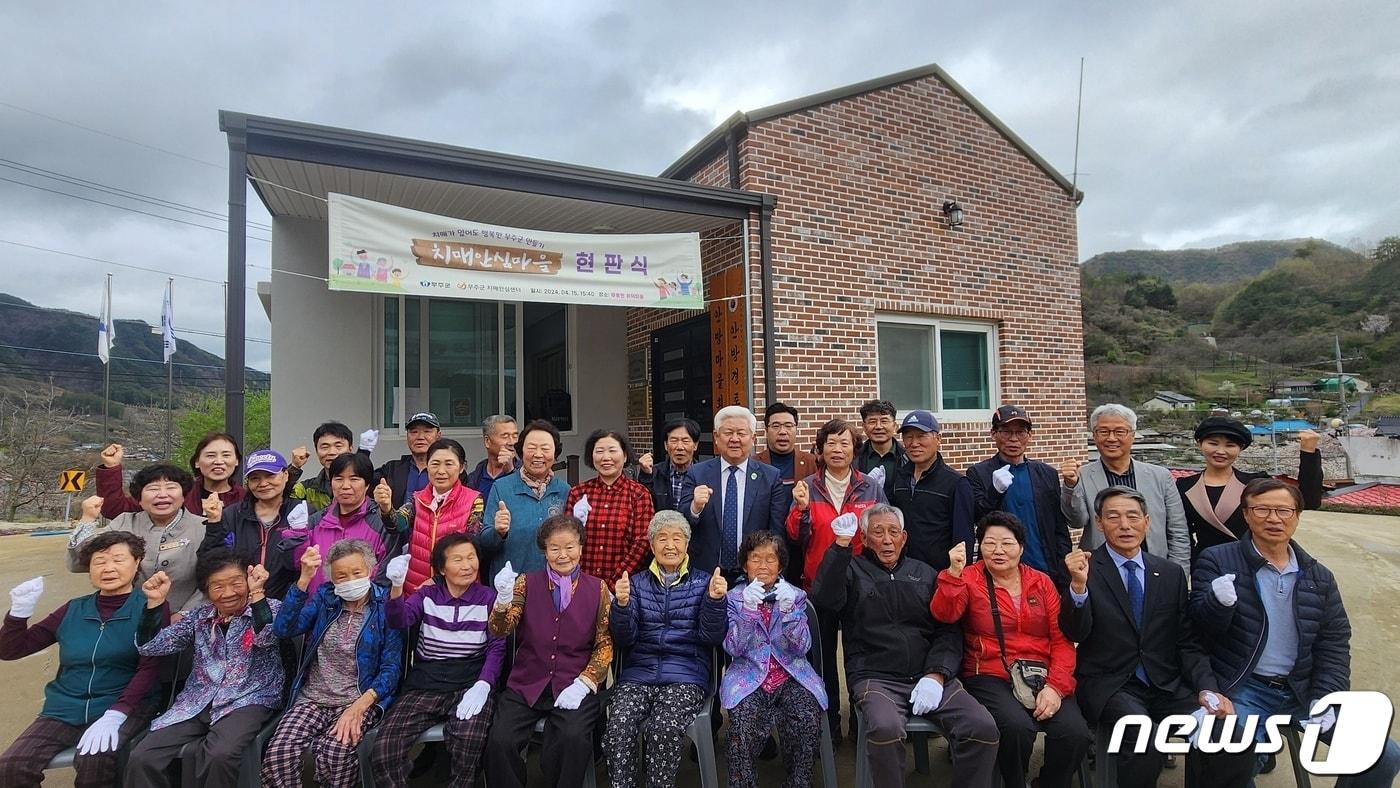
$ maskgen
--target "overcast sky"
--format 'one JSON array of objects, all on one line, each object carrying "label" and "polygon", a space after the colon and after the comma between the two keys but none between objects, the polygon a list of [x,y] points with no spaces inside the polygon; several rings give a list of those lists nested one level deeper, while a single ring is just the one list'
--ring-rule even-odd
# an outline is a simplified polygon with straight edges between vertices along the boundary
[{"label": "overcast sky", "polygon": [[[1079,184],[1088,195],[1079,216],[1081,258],[1115,249],[1208,246],[1238,240],[1317,236],[1348,245],[1400,233],[1400,5],[1391,0],[1323,5],[1299,2],[1055,3],[714,2],[696,3],[479,2],[448,4],[312,3],[4,3],[0,14],[0,231],[1,289],[42,305],[97,312],[102,274],[113,271],[116,316],[157,322],[165,277],[82,257],[176,273],[177,328],[221,335],[225,245],[221,220],[93,191],[15,168],[22,165],[221,214],[226,210],[226,144],[215,115],[222,108],[648,174],[658,173],[729,114],[936,61],[1066,176],[1073,170],[1076,88],[1080,56],[1086,59]],[[13,180],[205,225],[205,229],[16,185]],[[270,324],[249,292],[248,336],[266,341]],[[249,342],[249,364],[267,370],[269,344]],[[250,239],[249,264],[267,266],[268,244]],[[222,355],[222,338],[185,333],[185,337]],[[269,220],[250,190],[250,221]],[[253,267],[249,285],[269,272]]]}]

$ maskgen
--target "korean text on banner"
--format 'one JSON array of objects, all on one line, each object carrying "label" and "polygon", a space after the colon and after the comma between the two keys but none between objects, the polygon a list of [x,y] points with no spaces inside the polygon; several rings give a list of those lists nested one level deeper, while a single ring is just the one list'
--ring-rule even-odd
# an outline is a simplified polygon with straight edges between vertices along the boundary
[{"label": "korean text on banner", "polygon": [[510,228],[445,217],[333,193],[329,195],[329,289],[433,297],[691,309],[704,307],[698,234],[574,234]]}]

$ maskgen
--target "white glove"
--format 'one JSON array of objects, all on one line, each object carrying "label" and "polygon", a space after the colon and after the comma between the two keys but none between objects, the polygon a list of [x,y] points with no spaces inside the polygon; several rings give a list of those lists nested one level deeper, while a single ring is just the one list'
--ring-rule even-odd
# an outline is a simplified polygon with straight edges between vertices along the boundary
[{"label": "white glove", "polygon": [[289,527],[296,530],[303,530],[308,527],[309,517],[307,502],[303,501],[288,512],[286,520]]},{"label": "white glove", "polygon": [[867,476],[874,486],[883,488],[886,480],[886,474],[884,466],[878,466],[870,471]]},{"label": "white glove", "polygon": [[379,437],[379,431],[374,429],[368,429],[360,434],[358,446],[360,450],[371,452],[376,448]]},{"label": "white glove", "polygon": [[777,604],[780,610],[785,613],[790,612],[794,607],[797,595],[797,589],[791,584],[783,578],[779,578],[776,585],[775,590]]},{"label": "white glove", "polygon": [[925,676],[915,686],[910,697],[910,702],[912,706],[912,713],[918,717],[937,709],[943,698],[944,686],[932,678]]},{"label": "white glove", "polygon": [[511,562],[507,561],[503,568],[499,571],[494,580],[494,586],[497,592],[496,607],[507,607],[513,602],[515,585],[518,574],[513,570]]},{"label": "white glove", "polygon": [[487,682],[479,680],[464,694],[456,709],[455,714],[458,720],[468,720],[480,713],[488,699],[492,686]]},{"label": "white glove", "polygon": [[[1205,719],[1208,713],[1209,713],[1205,707],[1197,707],[1191,716],[1195,719],[1196,724],[1192,732],[1188,738],[1188,742],[1191,747],[1195,749],[1199,749],[1199,743]],[[1219,727],[1214,730],[1218,731]]]},{"label": "white glove", "polygon": [[1005,493],[1014,481],[1014,477],[1010,465],[1005,465],[993,472],[992,477],[993,486],[998,493]]},{"label": "white glove", "polygon": [[835,536],[839,538],[853,538],[856,532],[859,520],[856,514],[850,513],[845,513],[833,519],[830,525],[832,531]]},{"label": "white glove", "polygon": [[11,589],[10,594],[11,604],[10,615],[19,619],[26,619],[33,615],[37,603],[44,590],[43,576],[39,576],[23,582]]},{"label": "white glove", "polygon": [[746,609],[753,611],[758,609],[766,594],[762,584],[755,580],[751,580],[745,587],[742,595],[743,605]]},{"label": "white glove", "polygon": [[1231,573],[1218,577],[1211,581],[1211,588],[1214,595],[1221,604],[1227,607],[1232,607],[1239,601],[1234,584],[1235,574]]},{"label": "white glove", "polygon": [[572,684],[559,693],[554,705],[557,708],[568,710],[576,710],[591,691],[588,685],[580,678],[576,678]]},{"label": "white glove", "polygon": [[89,726],[82,735],[77,746],[78,754],[89,755],[103,752],[114,751],[118,750],[120,727],[127,718],[127,714],[108,709],[103,716]]},{"label": "white glove", "polygon": [[1205,706],[1204,707],[1208,712],[1213,713],[1217,712],[1220,708],[1220,701],[1219,697],[1216,693],[1209,691],[1204,691]]},{"label": "white glove", "polygon": [[1307,719],[1307,724],[1316,724],[1321,726],[1320,733],[1325,734],[1336,724],[1336,715],[1335,708],[1329,707],[1323,714],[1314,716]]},{"label": "white glove", "polygon": [[573,516],[582,523],[586,524],[591,508],[586,495],[583,495],[574,505],[572,511]]},{"label": "white glove", "polygon": [[408,571],[410,560],[410,555],[400,555],[390,560],[386,566],[385,571],[385,575],[394,587],[400,587],[404,584]]}]

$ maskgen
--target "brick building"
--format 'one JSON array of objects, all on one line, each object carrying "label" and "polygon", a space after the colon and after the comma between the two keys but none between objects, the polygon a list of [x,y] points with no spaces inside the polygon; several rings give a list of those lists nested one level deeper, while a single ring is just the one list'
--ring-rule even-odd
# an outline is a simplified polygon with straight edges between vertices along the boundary
[{"label": "brick building", "polygon": [[[475,454],[481,415],[501,411],[527,418],[540,412],[534,397],[547,389],[564,421],[565,453],[577,453],[591,429],[626,425],[638,447],[650,447],[656,426],[682,412],[705,425],[716,407],[738,401],[760,412],[772,393],[801,409],[804,445],[827,417],[854,417],[861,402],[882,395],[900,407],[933,409],[945,424],[945,453],[956,468],[987,455],[989,412],[1005,401],[1027,406],[1037,421],[1036,455],[1048,460],[1083,454],[1084,403],[1074,190],[1067,181],[937,66],[928,66],[731,117],[656,178],[267,118],[223,112],[232,172],[245,172],[272,216],[272,278],[256,287],[273,324],[273,439],[279,447],[304,443],[318,420],[329,417],[385,430],[377,455],[402,451],[404,403],[453,402],[443,428]],[[326,195],[333,191],[442,215],[508,226],[566,232],[699,232],[708,309],[695,311],[387,296],[326,290]],[[230,183],[230,314],[241,315],[244,286],[242,180]],[[230,427],[241,422],[242,325],[230,326],[227,377]],[[947,201],[960,205],[963,222],[955,227],[943,211]],[[335,357],[335,366],[306,363]]]}]

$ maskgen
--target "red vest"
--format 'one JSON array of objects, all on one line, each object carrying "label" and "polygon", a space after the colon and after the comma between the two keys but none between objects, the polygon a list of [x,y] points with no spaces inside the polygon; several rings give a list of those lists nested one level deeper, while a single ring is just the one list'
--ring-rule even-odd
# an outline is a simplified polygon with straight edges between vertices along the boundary
[{"label": "red vest", "polygon": [[405,594],[411,594],[432,575],[431,558],[432,549],[440,538],[448,534],[466,531],[474,504],[480,494],[457,481],[435,513],[429,505],[434,497],[431,484],[413,495],[414,519],[409,545],[410,562],[404,588]]}]

